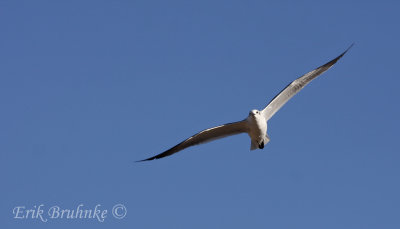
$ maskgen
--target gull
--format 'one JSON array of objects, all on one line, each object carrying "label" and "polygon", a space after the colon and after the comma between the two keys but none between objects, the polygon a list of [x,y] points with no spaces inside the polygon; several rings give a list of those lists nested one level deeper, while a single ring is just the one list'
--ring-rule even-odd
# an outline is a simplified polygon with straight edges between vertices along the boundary
[{"label": "gull", "polygon": [[190,137],[171,148],[159,154],[140,161],[139,162],[159,159],[176,153],[186,148],[215,140],[229,136],[243,133],[247,133],[251,140],[250,150],[261,149],[271,140],[267,133],[267,123],[274,114],[296,94],[313,80],[333,66],[339,59],[343,57],[346,53],[353,45],[353,44],[341,54],[332,60],[325,64],[303,75],[292,82],[288,85],[277,95],[273,98],[263,110],[251,110],[247,118],[241,121],[226,124],[206,129]]}]

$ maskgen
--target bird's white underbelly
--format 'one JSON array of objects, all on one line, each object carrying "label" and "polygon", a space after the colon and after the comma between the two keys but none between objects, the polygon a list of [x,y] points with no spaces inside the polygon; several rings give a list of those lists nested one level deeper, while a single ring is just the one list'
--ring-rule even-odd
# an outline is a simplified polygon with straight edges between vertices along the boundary
[{"label": "bird's white underbelly", "polygon": [[259,143],[260,142],[266,138],[267,127],[267,123],[266,122],[262,117],[258,116],[259,117],[250,118],[249,123],[249,135],[252,140]]}]

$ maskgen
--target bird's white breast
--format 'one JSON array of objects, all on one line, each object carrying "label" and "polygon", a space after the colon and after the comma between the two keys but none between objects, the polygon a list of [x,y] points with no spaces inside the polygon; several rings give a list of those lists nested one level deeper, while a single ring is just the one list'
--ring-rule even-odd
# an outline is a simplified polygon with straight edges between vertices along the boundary
[{"label": "bird's white breast", "polygon": [[257,142],[259,142],[265,138],[267,130],[267,124],[264,117],[261,115],[249,115],[249,116],[247,119],[247,120],[249,124],[249,135],[251,139]]}]

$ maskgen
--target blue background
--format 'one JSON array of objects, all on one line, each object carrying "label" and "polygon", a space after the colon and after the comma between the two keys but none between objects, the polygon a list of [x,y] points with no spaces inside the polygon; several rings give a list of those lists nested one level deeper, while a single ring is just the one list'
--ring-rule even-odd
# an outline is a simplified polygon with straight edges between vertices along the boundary
[{"label": "blue background", "polygon": [[[398,132],[400,112],[398,98],[399,73],[397,69],[400,48],[399,3],[394,1],[200,1],[0,1],[0,128],[1,228],[111,228],[331,228],[400,228],[400,201]],[[250,109],[262,109],[288,82],[339,55],[353,42],[355,46],[331,69],[304,89],[283,107],[269,122],[268,130],[271,140],[264,150],[249,151],[250,139],[243,134],[188,149],[165,159],[144,163],[133,163],[161,152],[203,129],[246,118]],[[44,223],[36,219],[14,219],[12,209],[16,206],[32,207],[40,204],[72,209],[82,203],[87,209],[101,203],[102,209],[110,210],[114,204],[123,203],[128,211],[125,219],[117,220],[110,213],[103,223],[86,219],[57,219]]]}]

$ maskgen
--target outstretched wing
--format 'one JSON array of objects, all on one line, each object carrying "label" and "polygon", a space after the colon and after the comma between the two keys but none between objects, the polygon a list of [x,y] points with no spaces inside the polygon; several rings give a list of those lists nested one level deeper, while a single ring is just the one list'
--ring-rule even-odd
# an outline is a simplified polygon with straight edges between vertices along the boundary
[{"label": "outstretched wing", "polygon": [[189,147],[200,144],[215,140],[221,138],[233,135],[242,133],[247,132],[247,123],[244,119],[243,121],[225,124],[223,125],[207,129],[200,132],[183,141],[175,146],[164,152],[155,156],[142,160],[140,161],[145,161],[157,159],[165,157],[171,155]]},{"label": "outstretched wing", "polygon": [[351,46],[336,58],[321,66],[311,71],[300,77],[292,82],[286,87],[276,96],[271,100],[269,104],[265,107],[262,113],[267,121],[288,101],[309,83],[323,73],[333,66],[353,45],[353,43]]}]

